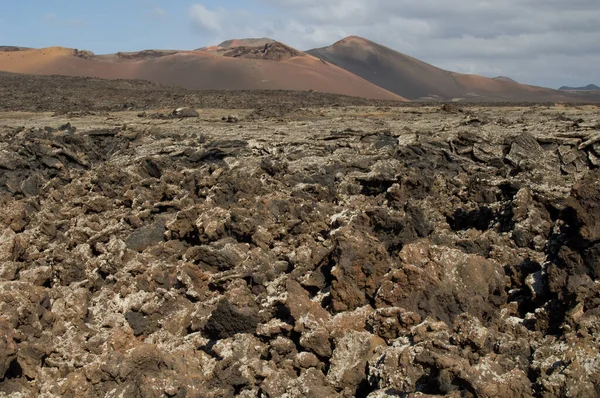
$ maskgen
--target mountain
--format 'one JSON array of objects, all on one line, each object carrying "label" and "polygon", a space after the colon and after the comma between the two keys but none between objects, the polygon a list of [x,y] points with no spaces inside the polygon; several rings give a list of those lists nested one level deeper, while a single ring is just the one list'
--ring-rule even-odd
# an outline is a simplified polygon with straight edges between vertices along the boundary
[{"label": "mountain", "polygon": [[4,46],[0,45],[0,52],[13,52],[27,50],[31,48],[12,46]]},{"label": "mountain", "polygon": [[487,78],[482,76],[462,74],[444,70],[366,39],[354,36],[350,36],[328,47],[313,49],[306,52],[324,61],[343,68],[385,89],[412,100],[462,100],[487,102],[492,101],[532,101],[539,102],[572,100],[564,93],[550,89],[520,84],[508,78]]},{"label": "mountain", "polygon": [[58,47],[39,49],[21,49],[17,51],[0,51],[0,71],[19,73],[95,77],[113,79],[141,79],[163,84],[179,86],[192,89],[239,90],[265,89],[270,90],[312,90],[367,98],[406,101],[402,97],[373,84],[339,67],[325,63],[312,56],[270,39],[243,39],[225,42],[220,45],[191,51],[161,50],[146,50],[138,52],[120,52],[115,54],[97,55],[89,51]]},{"label": "mountain", "polygon": [[589,84],[589,85],[582,87],[573,87],[563,86],[558,89],[561,91],[600,91],[600,87],[594,84]]},{"label": "mountain", "polygon": [[248,38],[244,39],[235,39],[224,41],[216,47],[223,48],[231,48],[243,46],[250,47],[254,47],[263,46],[267,44],[275,43],[275,40],[268,38]]},{"label": "mountain", "polygon": [[93,77],[112,79],[141,79],[163,84],[195,89],[230,90],[311,90],[374,99],[430,101],[513,102],[600,102],[600,87],[593,85],[581,88],[563,87],[559,90],[521,84],[506,76],[491,78],[454,72],[442,69],[363,38],[350,36],[329,46],[303,52],[269,38],[256,38],[228,40],[216,45],[189,51],[152,49],[136,52],[120,52],[113,54],[98,55],[89,51],[59,47],[36,49],[11,46],[0,46],[0,71],[20,73]]},{"label": "mountain", "polygon": [[199,51],[207,52],[213,54],[232,58],[251,59],[261,59],[275,61],[285,61],[293,58],[306,56],[306,54],[302,52],[278,42],[267,39],[245,39],[241,40],[232,40],[224,42],[217,46],[207,47],[200,49]]},{"label": "mountain", "polygon": [[507,82],[518,83],[515,80],[509,77],[505,76],[498,76],[493,79]]}]

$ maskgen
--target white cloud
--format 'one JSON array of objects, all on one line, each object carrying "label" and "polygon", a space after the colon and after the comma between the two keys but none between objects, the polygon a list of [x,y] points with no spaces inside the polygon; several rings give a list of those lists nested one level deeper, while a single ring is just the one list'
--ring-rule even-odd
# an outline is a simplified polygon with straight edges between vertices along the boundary
[{"label": "white cloud", "polygon": [[166,17],[167,13],[166,10],[160,7],[151,7],[146,13],[147,17],[159,19]]},{"label": "white cloud", "polygon": [[56,14],[54,13],[47,13],[43,15],[42,18],[45,22],[54,22],[58,20],[58,18]]},{"label": "white cloud", "polygon": [[60,18],[57,14],[53,13],[47,13],[42,16],[43,21],[49,24],[65,26],[74,27],[81,27],[86,25],[86,20],[79,18],[72,18],[66,19]]},{"label": "white cloud", "polygon": [[194,5],[190,10],[193,22],[210,39],[216,41],[239,37],[268,36],[303,50],[329,45],[345,36],[354,35],[362,36],[440,67],[456,71],[482,74],[490,76],[508,75],[522,82],[555,86],[566,84],[600,83],[600,26],[600,8],[597,0],[512,0],[496,1],[464,0],[457,2],[432,0],[254,0],[254,4],[261,3],[273,11],[258,15],[247,11],[221,9],[211,10],[201,5]]},{"label": "white cloud", "polygon": [[224,10],[210,10],[200,4],[195,4],[190,7],[190,14],[192,21],[194,27],[199,30],[203,32],[208,32],[217,33],[222,30],[222,18],[226,11]]},{"label": "white cloud", "polygon": [[66,20],[64,23],[69,26],[74,27],[81,27],[86,25],[87,23],[84,19],[78,18],[73,18]]}]

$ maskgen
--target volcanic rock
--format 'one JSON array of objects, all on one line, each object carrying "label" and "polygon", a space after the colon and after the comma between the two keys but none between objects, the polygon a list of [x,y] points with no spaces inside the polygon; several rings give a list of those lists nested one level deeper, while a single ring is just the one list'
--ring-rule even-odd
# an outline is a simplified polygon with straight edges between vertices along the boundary
[{"label": "volcanic rock", "polygon": [[[278,116],[245,116],[255,101],[240,93],[249,102],[234,111],[241,116],[235,125],[221,122],[233,109],[209,109],[206,119],[141,119],[129,111],[80,115],[5,112],[0,130],[0,393],[9,396],[371,397],[400,396],[597,396],[599,382],[600,286],[599,171],[588,159],[596,150],[588,131],[567,130],[564,118],[594,120],[595,108],[461,106],[463,113],[440,112],[440,106],[348,106],[347,102],[288,107],[270,102]],[[477,126],[464,124],[466,114],[483,122]],[[271,94],[283,102],[288,94]]]},{"label": "volcanic rock", "polygon": [[171,113],[175,116],[184,118],[189,117],[199,117],[199,113],[194,109],[186,107],[181,107],[176,109]]}]

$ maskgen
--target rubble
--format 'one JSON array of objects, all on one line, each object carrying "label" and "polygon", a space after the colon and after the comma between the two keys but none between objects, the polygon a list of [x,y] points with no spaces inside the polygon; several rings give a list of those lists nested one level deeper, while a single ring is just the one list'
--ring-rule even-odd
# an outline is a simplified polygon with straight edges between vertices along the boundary
[{"label": "rubble", "polygon": [[[555,116],[566,112],[561,108],[511,108],[469,107],[468,115],[488,122],[464,125],[464,112],[453,106],[412,108],[336,107],[298,110],[292,115],[241,117],[233,125],[217,114],[213,120],[139,119],[136,112],[90,115],[69,122],[68,117],[4,115],[0,133],[0,368],[0,395],[15,396],[322,397],[461,396],[470,397],[591,396],[600,395],[600,292],[598,260],[600,256],[598,146],[585,134],[565,142],[568,126]],[[598,110],[569,109],[572,118],[590,120]]]}]

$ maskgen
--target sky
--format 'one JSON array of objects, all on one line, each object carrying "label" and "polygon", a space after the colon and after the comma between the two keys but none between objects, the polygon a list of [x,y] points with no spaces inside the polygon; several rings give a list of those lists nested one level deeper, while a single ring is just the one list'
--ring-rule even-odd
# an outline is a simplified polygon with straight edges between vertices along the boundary
[{"label": "sky", "polygon": [[110,0],[98,1],[66,0],[3,1],[0,17],[0,45],[35,47],[61,46],[89,50],[98,54],[147,49],[193,49],[216,44],[232,38],[269,37],[301,50],[330,45],[342,38],[352,35],[361,36],[442,68],[463,73],[473,73],[491,77],[507,76],[524,83],[557,88],[563,85],[578,86],[592,83],[600,85],[600,0],[506,0],[486,1],[464,0],[233,0]]}]

